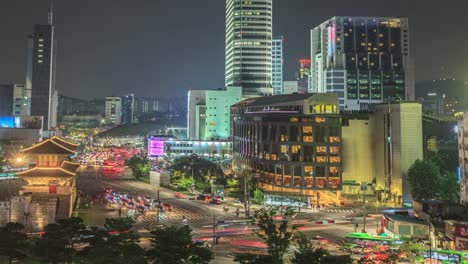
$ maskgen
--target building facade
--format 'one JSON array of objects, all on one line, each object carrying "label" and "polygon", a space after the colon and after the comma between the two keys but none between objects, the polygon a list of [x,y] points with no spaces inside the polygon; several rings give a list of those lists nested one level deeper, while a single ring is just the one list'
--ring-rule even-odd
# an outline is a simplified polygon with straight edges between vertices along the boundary
[{"label": "building facade", "polygon": [[122,123],[122,98],[117,96],[118,97],[106,97],[105,103],[106,107],[105,108],[105,120],[106,124],[119,125],[123,124]]},{"label": "building facade", "polygon": [[272,41],[272,80],[273,94],[278,95],[283,94],[283,68],[284,60],[283,56],[284,52],[284,37],[275,37]]},{"label": "building facade", "polygon": [[33,34],[30,38],[31,45],[27,45],[33,48],[29,52],[29,58],[32,62],[28,62],[28,67],[32,68],[27,70],[27,74],[31,74],[31,76],[27,76],[27,84],[29,79],[31,83],[31,115],[36,116],[43,116],[44,124],[44,130],[49,130],[56,126],[57,107],[57,103],[54,99],[54,95],[56,95],[55,86],[55,62],[56,56],[55,52],[54,27],[51,23],[46,25],[35,25]]},{"label": "building facade", "polygon": [[132,94],[128,94],[130,95],[125,95],[121,97],[121,124],[133,124],[134,122],[134,95]]},{"label": "building facade", "polygon": [[360,17],[333,17],[311,30],[311,55],[312,62],[310,92],[330,92],[337,93],[340,98],[340,107],[345,110],[366,110],[372,104],[390,101],[415,100],[413,62],[410,51],[408,18]]},{"label": "building facade", "polygon": [[188,124],[187,137],[191,140],[225,140],[230,138],[230,106],[240,101],[242,97],[242,89],[239,87],[227,87],[226,89],[208,90],[190,90],[188,93]]},{"label": "building facade", "polygon": [[378,199],[378,201],[396,204],[409,204],[412,200],[407,174],[409,167],[418,159],[423,159],[422,109],[420,103],[400,102],[401,103],[381,104],[375,105],[372,111],[344,111],[341,115],[342,119],[343,169],[343,195],[350,199],[361,198],[366,195],[368,200]]},{"label": "building facade", "polygon": [[270,95],[273,93],[272,84],[272,15],[273,9],[272,0],[258,0],[254,1],[232,0],[226,0],[226,31],[225,42],[226,46],[225,51],[225,86],[242,87],[242,93],[243,97],[257,96],[262,95]]},{"label": "building facade", "polygon": [[463,119],[459,121],[458,126],[459,131],[458,132],[458,138],[459,160],[460,165],[459,170],[460,194],[460,203],[468,206],[468,113],[464,113]]},{"label": "building facade", "polygon": [[13,115],[12,110],[13,110],[14,94],[14,89],[13,85],[0,85],[0,116],[11,116]]},{"label": "building facade", "polygon": [[148,152],[150,157],[174,156],[189,155],[196,155],[205,157],[209,157],[230,158],[232,154],[232,141],[206,141],[180,140],[174,137],[158,135],[148,137]]},{"label": "building facade", "polygon": [[341,144],[341,127],[338,104],[338,97],[333,94],[292,94],[246,99],[232,106],[231,112],[233,147],[233,170],[238,175],[244,171],[252,171],[259,175],[261,184],[267,198],[267,203],[274,203],[278,199],[284,199],[306,197],[315,199],[317,203],[320,198],[330,197],[337,198],[337,191],[341,190],[342,181]]}]

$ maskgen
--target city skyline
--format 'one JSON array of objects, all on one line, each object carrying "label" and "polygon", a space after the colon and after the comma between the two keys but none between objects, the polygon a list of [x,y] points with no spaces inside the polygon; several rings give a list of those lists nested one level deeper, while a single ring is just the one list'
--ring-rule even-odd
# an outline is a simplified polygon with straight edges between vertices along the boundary
[{"label": "city skyline", "polygon": [[[210,89],[224,87],[224,19],[225,1],[205,1],[200,2],[174,1],[170,3],[151,3],[140,1],[136,3],[122,3],[112,4],[102,0],[98,4],[80,0],[80,4],[69,1],[55,3],[55,20],[58,44],[57,67],[57,87],[60,93],[78,97],[103,97],[107,95],[133,92],[138,96],[183,96],[189,88]],[[415,57],[416,81],[435,79],[443,76],[449,78],[466,79],[467,66],[463,62],[467,51],[462,49],[466,36],[455,32],[463,32],[462,6],[438,8],[433,1],[426,3],[423,9],[414,4],[404,4],[404,1],[372,3],[364,0],[352,4],[344,1],[322,4],[296,0],[293,5],[276,0],[274,4],[273,35],[284,35],[286,44],[284,80],[292,80],[297,69],[297,60],[310,55],[310,30],[325,20],[338,15],[363,16],[403,16],[409,18],[412,48]],[[20,0],[13,3],[0,3],[0,27],[6,40],[0,47],[0,57],[5,58],[0,65],[0,83],[25,83],[27,36],[36,24],[47,23],[48,1],[39,3],[29,0]],[[167,17],[177,16],[173,23],[167,23]],[[176,9],[183,2],[187,8]],[[212,32],[201,37],[201,32]],[[174,91],[171,95],[164,91]],[[447,47],[446,42],[452,43]]]}]

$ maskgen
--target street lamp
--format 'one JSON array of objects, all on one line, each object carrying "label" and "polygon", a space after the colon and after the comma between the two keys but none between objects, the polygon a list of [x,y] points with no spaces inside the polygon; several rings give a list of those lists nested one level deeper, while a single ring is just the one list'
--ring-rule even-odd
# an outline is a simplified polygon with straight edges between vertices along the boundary
[{"label": "street lamp", "polygon": [[364,220],[363,233],[366,233],[366,217],[367,213],[366,206],[368,201],[366,199],[364,202]]}]

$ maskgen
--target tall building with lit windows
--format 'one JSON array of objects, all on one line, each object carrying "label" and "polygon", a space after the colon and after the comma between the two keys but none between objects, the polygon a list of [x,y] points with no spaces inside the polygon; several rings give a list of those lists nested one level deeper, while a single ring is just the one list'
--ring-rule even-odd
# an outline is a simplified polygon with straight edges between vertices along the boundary
[{"label": "tall building with lit windows", "polygon": [[36,24],[34,27],[34,33],[30,36],[28,48],[30,48],[28,58],[28,65],[26,81],[26,89],[31,91],[31,116],[43,116],[43,129],[48,130],[56,126],[57,112],[57,98],[58,94],[55,90],[55,62],[56,56],[55,52],[54,29],[52,23],[51,14],[49,14],[49,24],[45,25]]},{"label": "tall building with lit windows", "polygon": [[225,86],[242,87],[242,93],[243,97],[247,97],[269,95],[273,94],[272,80],[272,0],[257,0],[253,1],[233,0],[226,0],[226,36],[225,43],[226,47],[225,52]]},{"label": "tall building with lit windows", "polygon": [[272,81],[273,93],[274,95],[278,95],[283,94],[283,48],[284,38],[282,37],[275,37],[272,41]]},{"label": "tall building with lit windows", "polygon": [[310,92],[332,92],[338,94],[341,108],[345,110],[365,110],[369,108],[369,104],[409,100],[414,101],[414,70],[412,57],[410,51],[408,18],[374,17],[333,17],[311,30],[311,58],[312,62]]}]

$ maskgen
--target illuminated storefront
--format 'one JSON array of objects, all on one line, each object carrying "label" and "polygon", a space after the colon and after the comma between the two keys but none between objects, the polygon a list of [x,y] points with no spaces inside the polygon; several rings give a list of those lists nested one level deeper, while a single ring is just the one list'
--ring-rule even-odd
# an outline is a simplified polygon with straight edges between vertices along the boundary
[{"label": "illuminated storefront", "polygon": [[333,94],[291,94],[247,99],[236,104],[231,107],[231,112],[233,147],[233,167],[235,171],[249,170],[256,171],[260,178],[260,184],[268,197],[278,194],[288,194],[291,198],[283,198],[279,200],[292,201],[298,201],[292,197],[309,197],[317,195],[317,191],[340,191],[342,182],[341,173],[341,120],[338,111],[338,97]]}]

